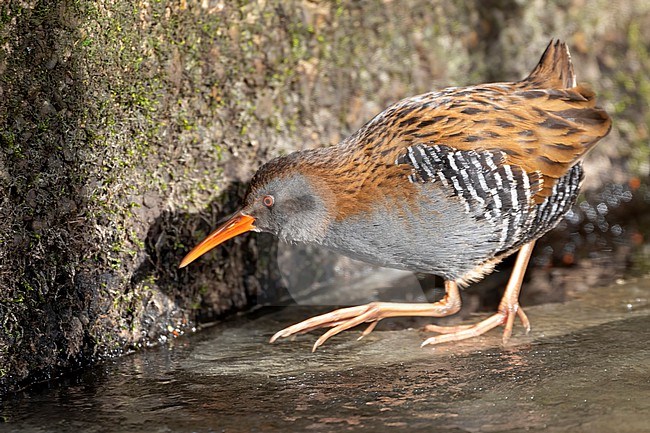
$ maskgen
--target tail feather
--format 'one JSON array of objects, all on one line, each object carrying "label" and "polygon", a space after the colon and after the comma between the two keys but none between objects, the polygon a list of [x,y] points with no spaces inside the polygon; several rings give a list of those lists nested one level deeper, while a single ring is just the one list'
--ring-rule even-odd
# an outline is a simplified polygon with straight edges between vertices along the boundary
[{"label": "tail feather", "polygon": [[527,78],[522,80],[533,87],[540,88],[550,88],[563,89],[576,87],[576,78],[568,46],[563,42],[558,39],[550,41],[539,62]]}]

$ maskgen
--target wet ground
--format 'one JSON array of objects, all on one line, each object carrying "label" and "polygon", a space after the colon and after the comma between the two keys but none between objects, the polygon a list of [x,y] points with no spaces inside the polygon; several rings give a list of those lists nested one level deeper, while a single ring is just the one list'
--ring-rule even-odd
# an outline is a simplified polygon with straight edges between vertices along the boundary
[{"label": "wet ground", "polygon": [[277,329],[315,313],[314,308],[296,307],[263,310],[233,319],[194,336],[178,338],[171,344],[105,363],[59,382],[21,393],[2,402],[0,432],[103,432],[107,431],[188,432],[381,431],[501,432],[535,431],[556,432],[641,432],[650,430],[650,279],[637,279],[603,288],[594,288],[569,302],[537,306],[526,309],[534,329],[527,337],[518,327],[508,348],[500,347],[500,332],[494,331],[473,341],[421,349],[419,345],[426,335],[416,329],[402,329],[385,321],[369,336],[357,342],[355,330],[338,335],[315,353],[309,352],[315,337],[311,334],[271,345],[266,342]]}]

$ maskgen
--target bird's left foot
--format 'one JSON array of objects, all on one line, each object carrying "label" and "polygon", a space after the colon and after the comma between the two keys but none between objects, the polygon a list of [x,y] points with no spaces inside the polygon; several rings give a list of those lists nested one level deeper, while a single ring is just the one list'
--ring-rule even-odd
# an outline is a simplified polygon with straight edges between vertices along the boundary
[{"label": "bird's left foot", "polygon": [[504,325],[503,344],[507,343],[511,336],[515,318],[519,317],[527,333],[530,331],[530,323],[526,315],[520,306],[518,300],[525,270],[533,250],[535,241],[525,244],[519,251],[514,268],[502,297],[497,313],[474,325],[465,326],[445,327],[433,325],[426,326],[425,330],[439,333],[444,335],[434,336],[424,341],[421,346],[431,345],[462,340],[481,335],[498,326]]},{"label": "bird's left foot", "polygon": [[515,317],[519,317],[527,333],[531,330],[530,323],[525,313],[517,302],[513,305],[507,306],[500,306],[499,311],[495,314],[480,322],[474,325],[447,326],[427,325],[424,330],[430,332],[436,332],[444,335],[434,336],[424,341],[421,346],[431,345],[462,340],[479,336],[496,327],[501,325],[505,325],[502,341],[505,345],[509,340],[512,334],[512,330],[514,325]]}]

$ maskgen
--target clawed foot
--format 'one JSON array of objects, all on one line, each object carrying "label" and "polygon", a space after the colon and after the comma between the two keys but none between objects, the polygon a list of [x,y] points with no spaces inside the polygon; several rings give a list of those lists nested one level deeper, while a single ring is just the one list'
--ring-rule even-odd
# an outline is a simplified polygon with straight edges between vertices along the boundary
[{"label": "clawed foot", "polygon": [[444,335],[434,336],[424,341],[421,346],[431,345],[457,341],[479,336],[496,327],[501,325],[505,325],[502,341],[505,345],[509,340],[512,334],[512,330],[514,325],[515,317],[519,317],[527,333],[531,330],[530,323],[522,308],[517,304],[506,307],[500,307],[497,313],[474,325],[447,326],[427,325],[424,330],[430,332],[436,332]]},{"label": "clawed foot", "polygon": [[519,251],[515,264],[498,309],[497,313],[474,325],[450,327],[445,327],[430,325],[424,330],[440,333],[444,335],[434,336],[424,341],[421,346],[437,344],[462,340],[478,336],[500,325],[505,325],[503,336],[503,344],[507,343],[511,336],[515,317],[519,317],[527,333],[530,331],[530,322],[518,302],[522,282],[525,270],[532,253],[535,241],[525,244]]},{"label": "clawed foot", "polygon": [[360,339],[372,332],[379,320],[387,316],[385,315],[389,304],[377,302],[355,307],[345,308],[333,311],[329,313],[314,317],[286,328],[274,334],[270,340],[271,344],[279,338],[285,338],[293,335],[302,334],[320,328],[332,327],[316,341],[312,349],[312,353],[327,340],[331,337],[346,330],[366,322],[371,322],[369,326],[364,330],[359,338]]},{"label": "clawed foot", "polygon": [[284,329],[275,334],[270,340],[271,344],[278,339],[308,332],[320,328],[331,328],[315,342],[312,351],[314,351],[331,337],[341,332],[369,321],[369,325],[361,334],[360,339],[372,332],[380,320],[391,317],[421,316],[432,317],[444,317],[456,313],[460,308],[461,303],[457,285],[452,282],[446,282],[447,293],[443,299],[433,304],[415,303],[403,303],[375,302],[360,306],[340,309],[329,313],[314,317]]}]

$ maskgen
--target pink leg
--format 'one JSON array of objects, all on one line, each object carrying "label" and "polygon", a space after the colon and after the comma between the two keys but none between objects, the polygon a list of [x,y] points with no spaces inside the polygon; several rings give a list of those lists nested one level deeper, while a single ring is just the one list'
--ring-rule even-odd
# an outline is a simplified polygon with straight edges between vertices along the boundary
[{"label": "pink leg", "polygon": [[445,281],[446,294],[443,299],[432,304],[412,303],[405,304],[399,303],[375,302],[361,306],[345,308],[311,318],[277,332],[270,340],[271,344],[279,338],[284,338],[294,335],[309,332],[316,329],[329,327],[330,329],[317,340],[313,347],[313,352],[332,336],[363,323],[370,322],[369,326],[362,334],[360,338],[372,332],[378,321],[388,317],[411,316],[444,317],[457,313],[461,306],[461,300],[457,284],[452,281]]},{"label": "pink leg", "polygon": [[423,341],[422,346],[462,340],[478,336],[500,325],[505,325],[503,336],[503,343],[506,344],[511,336],[514,323],[515,317],[519,317],[526,331],[530,332],[530,323],[527,317],[518,302],[519,295],[525,272],[527,266],[533,250],[535,241],[533,241],[523,246],[519,251],[516,262],[504,294],[500,303],[497,313],[474,325],[450,327],[449,328],[431,325],[425,329],[446,335],[435,336]]}]

